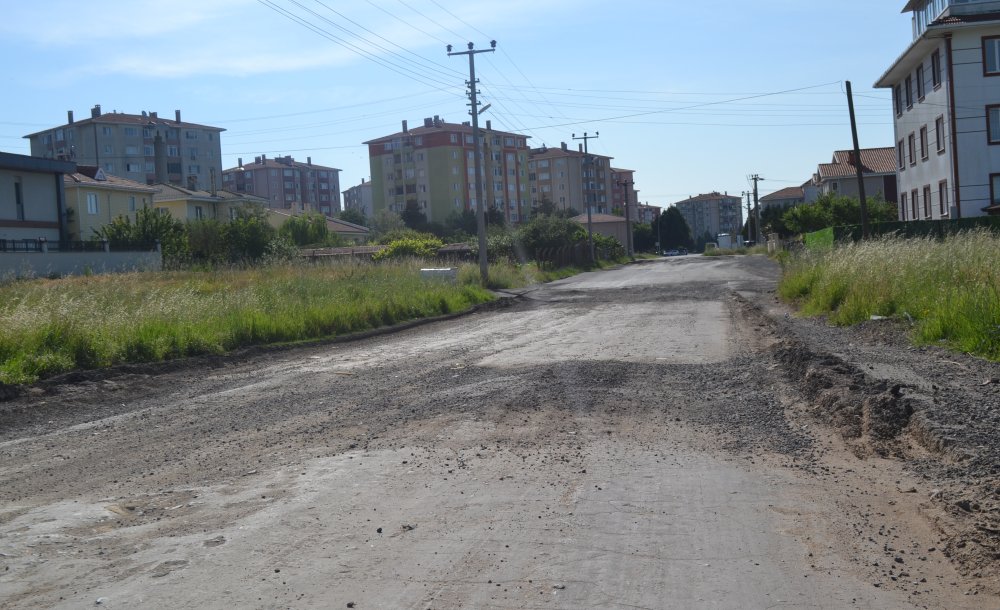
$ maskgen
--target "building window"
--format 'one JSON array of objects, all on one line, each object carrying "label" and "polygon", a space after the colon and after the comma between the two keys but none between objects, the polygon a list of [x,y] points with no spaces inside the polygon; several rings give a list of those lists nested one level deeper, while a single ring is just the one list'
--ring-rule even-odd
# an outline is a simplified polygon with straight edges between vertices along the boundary
[{"label": "building window", "polygon": [[928,130],[926,125],[921,127],[920,132],[920,152],[922,160],[927,160],[929,156],[928,135]]},{"label": "building window", "polygon": [[992,105],[986,107],[987,123],[987,134],[989,144],[1000,144],[1000,105]]},{"label": "building window", "polygon": [[940,51],[937,50],[933,52],[931,59],[931,65],[932,85],[936,89],[942,85],[942,71]]},{"label": "building window", "polygon": [[98,209],[98,198],[96,193],[87,193],[86,197],[87,199],[87,208],[88,214],[93,215],[97,215],[99,210]]},{"label": "building window", "polygon": [[195,206],[194,213],[195,211],[195,218],[200,220],[203,219],[204,215],[203,214],[203,210],[202,206]]},{"label": "building window", "polygon": [[945,152],[944,117],[940,116],[935,119],[936,141],[936,147],[939,154]]},{"label": "building window", "polygon": [[114,162],[106,162],[104,165],[104,170],[109,173],[114,173],[115,171],[115,166]]},{"label": "building window", "polygon": [[1000,75],[1000,36],[993,36],[982,38],[983,62],[983,70],[985,76],[993,76]]},{"label": "building window", "polygon": [[907,220],[907,193],[901,193],[900,198],[900,208],[903,216],[903,220]]},{"label": "building window", "polygon": [[124,135],[127,137],[138,137],[138,128],[134,127],[124,127]]},{"label": "building window", "polygon": [[916,75],[917,97],[919,101],[923,101],[925,94],[925,80],[923,67],[923,61],[917,68],[916,71]]},{"label": "building window", "polygon": [[919,208],[918,195],[918,189],[912,189],[910,193],[911,205],[911,218],[915,220],[919,219],[918,212]]},{"label": "building window", "polygon": [[943,217],[949,215],[950,209],[949,210],[948,184],[946,180],[939,183],[939,204],[940,216]]},{"label": "building window", "polygon": [[916,138],[915,134],[911,133],[908,137],[908,161],[911,166],[916,164],[916,157],[915,153],[916,143]]},{"label": "building window", "polygon": [[112,127],[108,126],[103,126],[101,132],[103,136],[109,136],[113,135],[113,131]]},{"label": "building window", "polygon": [[140,173],[142,170],[142,164],[138,163],[126,163],[125,166],[126,172],[131,173]]},{"label": "building window", "polygon": [[897,142],[897,166],[900,171],[905,171],[904,142],[901,140]]},{"label": "building window", "polygon": [[906,108],[908,109],[912,108],[913,104],[913,95],[912,76],[907,76],[904,83],[904,92],[905,96]]},{"label": "building window", "polygon": [[104,154],[108,154],[109,155],[113,154],[113,146],[111,145],[105,145],[103,149],[104,150]]},{"label": "building window", "polygon": [[179,147],[175,145],[171,145],[167,147],[167,156],[172,157],[179,157]]},{"label": "building window", "polygon": [[16,212],[16,220],[23,221],[25,220],[25,213],[23,195],[23,189],[21,179],[20,177],[15,177],[14,188],[14,193]]},{"label": "building window", "polygon": [[131,212],[135,212],[136,210],[136,197],[134,196],[129,196],[129,211]]},{"label": "building window", "polygon": [[187,130],[185,134],[186,139],[190,140],[194,140],[198,139],[198,133],[195,131]]},{"label": "building window", "polygon": [[932,217],[931,208],[931,189],[930,185],[926,185],[923,187],[924,209],[924,214],[926,219],[930,219]]},{"label": "building window", "polygon": [[199,174],[200,172],[200,165],[189,165],[188,169],[188,173],[191,174]]}]

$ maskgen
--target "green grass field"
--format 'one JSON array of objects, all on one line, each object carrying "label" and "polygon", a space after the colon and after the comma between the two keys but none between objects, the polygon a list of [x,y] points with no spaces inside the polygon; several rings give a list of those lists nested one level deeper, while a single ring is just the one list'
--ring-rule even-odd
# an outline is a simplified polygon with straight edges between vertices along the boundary
[{"label": "green grass field", "polygon": [[188,356],[220,353],[247,346],[283,343],[331,337],[415,319],[461,311],[494,298],[475,282],[450,283],[421,280],[418,261],[376,265],[347,262],[321,266],[287,266],[240,270],[113,275],[13,282],[0,287],[0,382],[11,384],[28,383],[69,370],[98,368],[117,364],[152,362]]},{"label": "green grass field", "polygon": [[915,342],[922,344],[944,343],[955,349],[1000,361],[1000,237],[984,230],[959,234],[942,240],[887,237],[815,251],[805,251],[786,260],[779,291],[782,297],[800,304],[802,313],[809,315],[828,315],[831,322],[843,325],[856,324],[877,315],[913,321]]}]

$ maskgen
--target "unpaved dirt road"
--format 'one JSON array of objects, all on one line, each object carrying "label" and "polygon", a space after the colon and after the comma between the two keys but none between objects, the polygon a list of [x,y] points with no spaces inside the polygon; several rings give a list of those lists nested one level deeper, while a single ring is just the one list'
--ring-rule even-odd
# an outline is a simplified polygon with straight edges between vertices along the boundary
[{"label": "unpaved dirt road", "polygon": [[[908,349],[891,327],[850,332],[791,317],[771,296],[778,270],[768,259],[682,257],[585,275],[531,290],[503,306],[378,337],[171,366],[75,376],[0,404],[0,606],[14,608],[555,608],[999,608],[991,533],[996,488],[990,444],[946,418],[938,390],[974,387],[991,366],[970,358]],[[977,394],[978,421],[989,428],[998,392],[987,382]],[[923,368],[950,361],[948,378],[933,382]]]}]

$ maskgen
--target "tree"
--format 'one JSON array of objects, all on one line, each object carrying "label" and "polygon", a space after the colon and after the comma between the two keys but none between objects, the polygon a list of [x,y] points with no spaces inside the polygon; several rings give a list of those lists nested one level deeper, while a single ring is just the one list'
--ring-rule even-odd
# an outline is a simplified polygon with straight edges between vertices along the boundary
[{"label": "tree", "polygon": [[192,260],[211,265],[227,262],[230,254],[228,245],[226,241],[224,225],[218,221],[213,219],[188,221],[187,225],[188,245]]},{"label": "tree", "polygon": [[502,209],[495,207],[490,207],[485,212],[485,220],[488,227],[496,226],[497,227],[501,227],[505,226],[506,222]]},{"label": "tree", "polygon": [[543,216],[533,218],[527,223],[518,228],[516,238],[528,254],[535,255],[539,249],[560,248],[574,245],[586,238],[586,231],[581,225],[571,220],[554,216]]},{"label": "tree", "polygon": [[325,215],[313,212],[288,218],[279,229],[278,234],[289,239],[299,247],[310,246],[320,246],[327,245],[330,241],[330,233]]},{"label": "tree", "polygon": [[676,207],[671,206],[658,217],[658,222],[662,224],[659,235],[662,240],[661,249],[691,248],[693,244],[690,230],[684,217]]},{"label": "tree", "polygon": [[380,210],[372,217],[370,228],[372,229],[373,237],[378,237],[397,230],[402,230],[406,228],[405,224],[398,214],[389,210]]},{"label": "tree", "polygon": [[259,205],[248,205],[239,209],[235,218],[225,225],[223,234],[229,247],[231,261],[253,263],[259,261],[264,255],[267,250],[268,244],[276,235],[276,231],[268,222],[266,209]]},{"label": "tree", "polygon": [[112,246],[130,248],[153,248],[156,241],[159,240],[165,265],[170,266],[178,264],[188,256],[187,230],[183,222],[173,218],[167,211],[144,207],[136,212],[136,219],[134,223],[126,216],[119,216],[110,223],[95,231],[95,237],[107,239]]},{"label": "tree", "polygon": [[557,208],[554,202],[551,201],[547,196],[543,195],[541,199],[531,208],[531,216],[534,217],[540,215],[551,216],[557,214]]},{"label": "tree", "polygon": [[362,212],[352,209],[346,209],[339,213],[338,217],[340,220],[361,226],[368,226],[368,219]]},{"label": "tree", "polygon": [[427,223],[427,219],[426,215],[420,208],[418,203],[414,201],[409,201],[400,216],[402,220],[407,227],[415,230],[422,231]]},{"label": "tree", "polygon": [[[860,224],[860,203],[858,199],[828,193],[821,196],[813,203],[800,205],[789,210],[781,217],[789,231],[796,233],[809,233],[830,227],[855,225]],[[887,202],[880,194],[868,200],[868,213],[870,222],[884,222],[898,219],[895,206]]]},{"label": "tree", "polygon": [[636,252],[647,252],[654,251],[656,246],[656,235],[651,224],[643,223],[637,223],[632,225],[633,233],[633,247]]}]

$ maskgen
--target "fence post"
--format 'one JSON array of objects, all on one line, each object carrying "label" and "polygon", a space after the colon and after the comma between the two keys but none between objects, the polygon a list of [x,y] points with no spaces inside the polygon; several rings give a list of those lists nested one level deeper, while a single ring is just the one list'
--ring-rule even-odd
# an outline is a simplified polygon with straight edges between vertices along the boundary
[{"label": "fence post", "polygon": [[43,253],[48,253],[48,247],[47,238],[43,237],[39,237],[40,252]]},{"label": "fence post", "polygon": [[108,239],[104,238],[100,241],[102,242],[102,246],[103,252],[108,253],[110,252],[110,244]]}]

